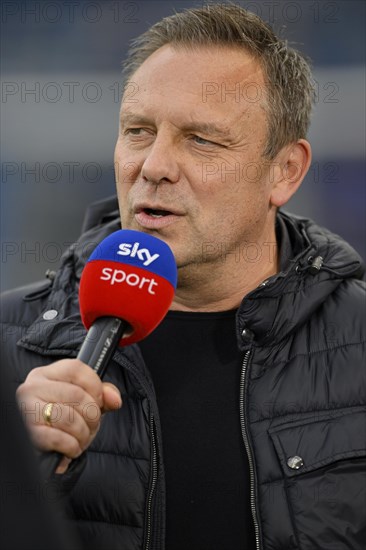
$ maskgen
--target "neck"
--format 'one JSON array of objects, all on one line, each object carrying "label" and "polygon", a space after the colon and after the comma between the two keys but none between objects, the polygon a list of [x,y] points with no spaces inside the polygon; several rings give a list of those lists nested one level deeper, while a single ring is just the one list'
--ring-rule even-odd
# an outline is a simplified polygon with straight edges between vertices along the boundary
[{"label": "neck", "polygon": [[[178,311],[223,311],[237,308],[247,294],[256,288],[266,279],[278,272],[278,248],[275,240],[268,241],[272,244],[267,246],[267,253],[261,253],[256,261],[245,258],[222,258],[215,262],[186,267],[178,269],[178,286],[174,300],[170,309]],[[265,243],[258,249],[264,251],[266,248]]]}]

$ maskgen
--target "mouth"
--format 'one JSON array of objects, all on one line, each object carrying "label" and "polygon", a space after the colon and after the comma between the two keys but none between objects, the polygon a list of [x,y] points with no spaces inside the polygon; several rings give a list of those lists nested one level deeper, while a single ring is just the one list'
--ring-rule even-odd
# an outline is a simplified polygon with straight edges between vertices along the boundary
[{"label": "mouth", "polygon": [[134,210],[135,214],[135,219],[139,225],[145,228],[156,229],[169,225],[177,221],[183,214],[180,213],[174,210],[167,209],[160,205],[155,206],[153,205],[142,205],[144,204],[136,206]]},{"label": "mouth", "polygon": [[171,215],[173,214],[171,211],[160,209],[144,208],[146,209],[141,210],[146,213],[145,214],[154,218],[159,218]]}]

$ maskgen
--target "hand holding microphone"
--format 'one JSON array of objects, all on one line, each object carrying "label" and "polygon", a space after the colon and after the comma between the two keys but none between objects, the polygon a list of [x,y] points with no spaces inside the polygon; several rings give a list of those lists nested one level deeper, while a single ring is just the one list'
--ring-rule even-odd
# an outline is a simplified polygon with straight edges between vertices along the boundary
[{"label": "hand holding microphone", "polygon": [[[76,359],[65,359],[31,371],[24,383],[18,389],[17,398],[29,410],[40,404],[43,414],[40,420],[28,414],[27,419],[33,441],[42,451],[51,451],[44,464],[44,472],[48,475],[54,472],[62,457],[76,458],[89,446],[99,429],[100,419],[90,421],[83,412],[86,406],[96,405],[102,412],[119,408],[122,403],[118,389],[107,383],[102,383],[101,379],[116,347],[131,344],[140,340],[152,332],[166,314],[173,299],[177,280],[177,270],[173,254],[166,243],[148,234],[129,230],[120,230],[110,235],[96,247],[84,268],[80,282],[79,297],[81,317],[88,333]],[[52,421],[55,413],[58,421]]]}]

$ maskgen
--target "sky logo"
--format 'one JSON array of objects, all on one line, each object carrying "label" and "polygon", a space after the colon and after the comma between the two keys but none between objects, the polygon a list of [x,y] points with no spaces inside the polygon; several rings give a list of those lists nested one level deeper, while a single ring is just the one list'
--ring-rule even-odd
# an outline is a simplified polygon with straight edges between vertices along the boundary
[{"label": "sky logo", "polygon": [[140,242],[135,242],[134,244],[128,243],[121,243],[117,252],[118,255],[125,256],[129,256],[133,258],[136,257],[141,261],[144,266],[148,266],[149,265],[159,258],[160,254],[156,253],[152,255],[147,248],[140,248]]}]

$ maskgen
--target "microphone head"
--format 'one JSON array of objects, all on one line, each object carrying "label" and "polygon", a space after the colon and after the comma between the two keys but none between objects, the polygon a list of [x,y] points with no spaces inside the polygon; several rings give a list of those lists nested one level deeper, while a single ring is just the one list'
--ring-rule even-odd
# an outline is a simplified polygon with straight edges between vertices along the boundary
[{"label": "microphone head", "polygon": [[130,230],[120,230],[106,237],[95,249],[89,258],[82,273],[79,290],[79,299],[81,316],[84,326],[88,329],[98,317],[115,317],[125,320],[130,324],[132,332],[120,340],[119,345],[127,345],[138,341],[149,335],[165,316],[172,302],[177,282],[177,267],[171,248],[163,241],[146,233]]}]

